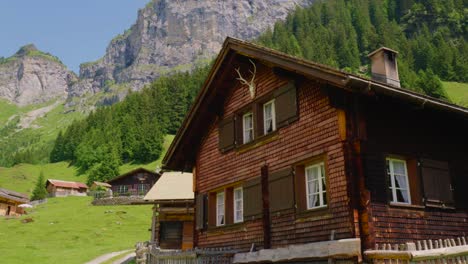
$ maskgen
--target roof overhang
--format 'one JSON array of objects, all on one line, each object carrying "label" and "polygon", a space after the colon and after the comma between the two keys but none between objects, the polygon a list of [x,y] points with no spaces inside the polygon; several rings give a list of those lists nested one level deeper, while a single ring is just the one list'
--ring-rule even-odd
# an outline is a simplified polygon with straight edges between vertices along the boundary
[{"label": "roof overhang", "polygon": [[[240,40],[228,37],[225,41],[222,48],[213,65],[203,86],[178,131],[163,160],[163,168],[172,170],[191,171],[194,164],[199,146],[208,129],[200,123],[213,122],[222,111],[222,95],[228,93],[222,89],[217,89],[227,75],[232,77],[235,58],[241,58],[252,59],[268,66],[276,68],[337,87],[353,92],[369,95],[379,93],[418,103],[424,106],[430,106],[438,109],[468,116],[468,109],[405,89],[399,88],[351,74],[327,66],[291,56],[281,52]],[[218,96],[218,106],[213,108],[213,101]]]}]

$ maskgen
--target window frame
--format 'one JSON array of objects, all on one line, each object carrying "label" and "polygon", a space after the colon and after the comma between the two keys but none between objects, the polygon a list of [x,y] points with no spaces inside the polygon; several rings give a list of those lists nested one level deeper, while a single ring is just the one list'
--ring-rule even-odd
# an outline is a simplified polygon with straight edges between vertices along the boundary
[{"label": "window frame", "polygon": [[[255,140],[254,120],[254,116],[253,111],[249,111],[243,114],[242,115],[242,134],[243,144],[246,144],[251,142]],[[251,140],[247,141],[246,136],[246,117],[249,116],[251,117],[251,128],[248,130],[251,130],[252,136]]]},{"label": "window frame", "polygon": [[[327,180],[325,162],[321,161],[323,162],[319,162],[307,165],[304,169],[304,175],[306,187],[306,206],[307,210],[312,210],[317,209],[324,208],[328,207],[328,196],[325,202],[323,200],[323,195],[327,196],[328,194],[327,188],[328,184]],[[308,172],[310,168],[315,168],[313,167],[318,167],[320,173],[319,178],[320,179],[317,179],[319,185],[319,189],[318,192],[311,194],[309,188],[309,182],[313,181],[314,180],[309,180],[309,176]],[[309,196],[314,195],[318,194],[317,193],[319,194],[319,206],[311,206],[310,203]],[[325,188],[323,188],[323,182],[325,182]],[[323,169],[323,174],[325,175],[322,175],[322,167]]]},{"label": "window frame", "polygon": [[[226,216],[225,195],[225,191],[221,191],[216,193],[216,226],[222,226],[226,225]],[[222,206],[223,210],[222,214],[223,220],[221,224],[220,217],[220,206]],[[221,201],[220,196],[222,196],[222,200]],[[219,202],[222,201],[222,203]]]},{"label": "window frame", "polygon": [[[244,221],[244,210],[243,206],[244,202],[243,197],[243,189],[242,187],[238,187],[233,189],[233,223],[240,223]],[[236,192],[239,191],[240,191],[240,199],[236,199]],[[241,214],[241,219],[239,220],[237,219],[238,213],[239,210]],[[239,208],[237,206],[237,201],[241,201],[240,211]]]},{"label": "window frame", "polygon": [[[275,103],[275,99],[272,99],[272,100],[265,102],[262,107],[263,111],[263,130],[264,135],[266,135],[274,132],[275,130],[276,132],[276,118]],[[269,132],[267,131],[266,108],[267,105],[271,105],[271,115],[272,127],[272,131]]]},{"label": "window frame", "polygon": [[[404,159],[398,158],[386,157],[385,162],[386,160],[386,173],[389,178],[390,182],[389,180],[390,185],[388,186],[391,192],[391,199],[390,203],[392,204],[401,205],[412,205],[411,193],[411,189],[408,172],[408,168],[407,161]],[[405,190],[401,188],[397,188],[395,184],[395,176],[393,166],[393,161],[402,162],[404,165],[406,185],[407,187],[406,189],[408,197],[408,202],[399,202],[397,198],[397,197],[396,189]],[[388,163],[388,171],[387,168],[387,161]]]}]

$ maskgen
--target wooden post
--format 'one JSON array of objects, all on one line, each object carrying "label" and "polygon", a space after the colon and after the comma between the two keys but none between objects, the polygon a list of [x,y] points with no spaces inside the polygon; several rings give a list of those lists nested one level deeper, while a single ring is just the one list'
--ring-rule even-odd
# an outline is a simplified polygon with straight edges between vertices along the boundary
[{"label": "wooden post", "polygon": [[262,209],[263,215],[263,224],[264,244],[264,249],[268,249],[271,248],[271,227],[269,205],[269,197],[268,174],[268,167],[269,166],[265,165],[261,167],[261,179],[262,197],[263,211]]}]

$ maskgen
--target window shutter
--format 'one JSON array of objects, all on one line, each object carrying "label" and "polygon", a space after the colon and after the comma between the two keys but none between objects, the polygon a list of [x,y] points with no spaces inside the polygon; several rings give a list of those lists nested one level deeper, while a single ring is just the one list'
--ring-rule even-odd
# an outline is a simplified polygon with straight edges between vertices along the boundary
[{"label": "window shutter", "polygon": [[263,104],[259,103],[254,105],[255,112],[254,114],[256,122],[256,129],[255,127],[256,134],[258,137],[264,135],[264,121]]},{"label": "window shutter", "polygon": [[301,212],[307,210],[307,203],[305,179],[305,166],[303,165],[299,165],[295,167],[295,185],[296,203],[296,207],[298,212]]},{"label": "window shutter", "polygon": [[288,168],[272,173],[269,177],[269,194],[270,208],[270,212],[275,212],[287,209],[294,208],[294,186],[292,168]]},{"label": "window shutter", "polygon": [[436,205],[441,203],[446,204],[453,204],[453,197],[450,174],[449,169],[448,162],[425,159],[421,160],[423,184],[424,188],[424,193],[426,205],[436,204]]},{"label": "window shutter", "polygon": [[256,218],[261,216],[263,207],[262,204],[262,196],[261,181],[260,177],[259,177],[245,183],[243,187],[243,192],[244,220],[248,220]]},{"label": "window shutter", "polygon": [[206,195],[202,194],[198,194],[196,198],[196,228],[197,230],[201,230],[205,228],[206,226]]},{"label": "window shutter", "polygon": [[371,200],[376,202],[387,203],[389,200],[390,191],[389,190],[389,178],[387,174],[386,167],[386,161],[384,155],[380,153],[368,153],[364,155],[364,167],[366,178],[366,184],[371,194]]},{"label": "window shutter", "polygon": [[227,188],[225,192],[225,223],[228,224],[232,224],[234,219],[234,213],[233,188],[231,187],[232,188]]},{"label": "window shutter", "polygon": [[297,101],[296,88],[293,82],[291,82],[287,85],[282,87],[275,91],[274,95],[275,97],[275,107],[276,121],[277,129],[287,125],[294,121],[298,118],[298,110]]},{"label": "window shutter", "polygon": [[223,152],[227,151],[233,148],[235,143],[235,125],[234,123],[235,121],[233,117],[230,117],[223,120],[219,123],[219,149]]},{"label": "window shutter", "polygon": [[216,226],[217,214],[216,216],[217,210],[217,193],[213,192],[211,193],[209,193],[209,195],[207,199],[208,209],[207,208],[208,216],[207,218],[208,226]]},{"label": "window shutter", "polygon": [[239,146],[243,144],[243,121],[242,114],[237,114],[235,117],[235,145]]}]

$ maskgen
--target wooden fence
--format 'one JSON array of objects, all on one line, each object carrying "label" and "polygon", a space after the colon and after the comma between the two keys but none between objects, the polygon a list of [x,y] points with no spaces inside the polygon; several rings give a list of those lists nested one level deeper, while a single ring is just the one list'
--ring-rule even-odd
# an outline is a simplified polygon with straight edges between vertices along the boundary
[{"label": "wooden fence", "polygon": [[463,237],[453,239],[425,240],[414,243],[398,244],[383,244],[377,245],[375,250],[365,250],[364,255],[370,263],[381,264],[383,263],[388,264],[422,263],[426,264],[468,264],[468,251],[467,238]]},{"label": "wooden fence", "polygon": [[163,250],[154,248],[149,251],[149,255],[148,262],[150,264],[231,264],[236,251],[226,248],[201,249],[183,250]]}]

